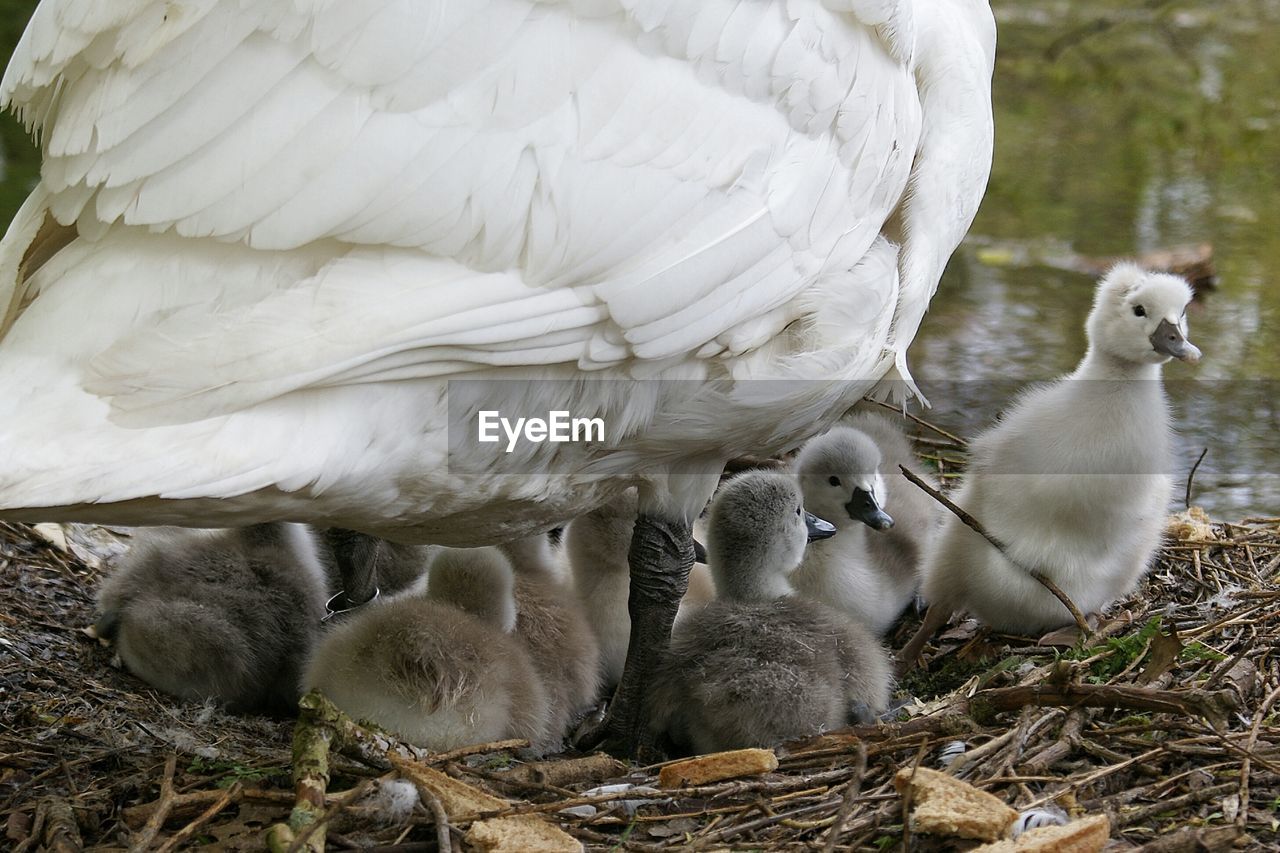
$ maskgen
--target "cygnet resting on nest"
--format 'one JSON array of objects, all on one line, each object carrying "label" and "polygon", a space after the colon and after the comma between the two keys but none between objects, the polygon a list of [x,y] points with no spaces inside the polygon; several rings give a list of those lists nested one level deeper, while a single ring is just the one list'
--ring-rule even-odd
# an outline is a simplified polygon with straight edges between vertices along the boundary
[{"label": "cygnet resting on nest", "polygon": [[586,713],[596,702],[600,689],[599,646],[572,588],[561,579],[554,563],[543,549],[546,536],[538,536],[535,541],[521,540],[498,547],[509,559],[515,571],[515,597],[517,618],[514,636],[523,643],[544,685],[550,705],[552,738],[561,739],[578,717]]},{"label": "cygnet resting on nest", "polygon": [[469,744],[509,738],[526,738],[539,750],[551,744],[548,696],[523,644],[514,635],[516,616],[512,569],[505,557],[494,549],[444,549],[432,564],[427,595],[413,593],[369,603],[326,631],[309,661],[303,681],[306,689],[317,688],[353,718],[369,720],[411,742],[433,750],[446,750]]},{"label": "cygnet resting on nest", "polygon": [[862,625],[821,603],[794,595],[787,578],[800,562],[808,538],[834,533],[834,528],[805,513],[795,479],[780,472],[751,471],[725,484],[713,503],[709,525],[708,557],[720,599],[693,613],[675,629],[669,654],[650,697],[651,725],[676,743],[700,752],[767,745],[847,724],[851,719],[882,710],[889,700],[890,670],[887,652]]},{"label": "cygnet resting on nest", "polygon": [[169,528],[139,530],[137,542],[106,579],[99,593],[95,634],[114,643],[123,662],[131,672],[162,691],[187,699],[215,699],[234,711],[292,712],[298,699],[298,673],[324,616],[325,579],[309,529],[302,525],[275,523],[212,531]]}]

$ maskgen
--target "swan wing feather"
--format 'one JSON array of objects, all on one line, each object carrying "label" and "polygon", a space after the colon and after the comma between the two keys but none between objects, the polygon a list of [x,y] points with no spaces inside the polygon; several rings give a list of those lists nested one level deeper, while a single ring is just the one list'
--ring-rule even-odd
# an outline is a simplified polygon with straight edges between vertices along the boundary
[{"label": "swan wing feather", "polygon": [[[209,282],[209,301],[158,313],[92,359],[91,388],[123,408],[190,405],[189,418],[259,402],[263,393],[358,377],[363,382],[440,375],[458,362],[517,365],[576,364],[587,369],[720,358],[801,314],[789,305],[817,279],[856,266],[903,194],[921,125],[919,99],[909,65],[910,4],[693,2],[375,2],[122,3],[110,14],[78,0],[43,2],[3,81],[2,96],[42,134],[50,210],[101,241],[126,246],[159,232],[257,250],[265,267],[280,253],[309,248],[329,258],[324,268],[297,280],[286,264],[249,303],[223,305],[213,256],[194,260],[185,280]],[[218,406],[191,402],[217,390]],[[143,272],[136,289],[161,287]]]}]

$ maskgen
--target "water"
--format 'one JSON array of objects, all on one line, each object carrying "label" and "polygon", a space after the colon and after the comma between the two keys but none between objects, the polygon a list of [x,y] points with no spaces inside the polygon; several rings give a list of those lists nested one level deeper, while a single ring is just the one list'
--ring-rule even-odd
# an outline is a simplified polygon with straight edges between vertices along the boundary
[{"label": "water", "polygon": [[[1012,388],[1024,380],[1051,378],[1073,368],[1086,346],[1082,324],[1091,302],[1094,277],[1070,270],[1084,258],[1124,256],[1182,244],[1211,243],[1219,285],[1190,310],[1191,337],[1206,354],[1198,367],[1173,363],[1166,370],[1181,445],[1177,471],[1182,479],[1204,447],[1210,448],[1195,478],[1195,501],[1220,518],[1280,514],[1280,382],[1280,293],[1269,272],[1280,265],[1280,91],[1280,3],[1171,4],[1150,12],[1144,4],[1001,2],[996,4],[1000,43],[995,84],[997,139],[992,181],[968,240],[952,260],[911,354],[914,373],[928,394],[931,379],[938,388],[930,417],[970,434],[993,421]],[[1113,24],[1049,58],[1046,50],[1057,40],[1098,18]]]},{"label": "water", "polygon": [[[1216,4],[999,0],[995,5],[1001,33],[996,78],[997,150],[991,185],[969,240],[954,257],[912,353],[913,369],[927,391],[941,380],[974,380],[951,386],[930,416],[970,434],[991,421],[1017,383],[1059,375],[1073,367],[1085,347],[1082,325],[1092,294],[1092,277],[1068,270],[1082,258],[1121,256],[1181,244],[1212,243],[1220,286],[1191,311],[1192,338],[1206,353],[1198,368],[1175,364],[1167,370],[1181,441],[1179,470],[1186,471],[1204,446],[1210,450],[1196,477],[1196,501],[1221,518],[1280,513],[1280,425],[1275,392],[1280,374],[1280,287],[1271,286],[1269,270],[1280,265],[1280,91],[1280,0],[1227,0]],[[0,222],[7,222],[34,182],[38,162],[21,128],[7,117],[0,121]],[[35,4],[30,0],[0,0],[0,56],[6,57]],[[1096,19],[1108,22],[1103,31],[1078,40],[1073,36]]]}]

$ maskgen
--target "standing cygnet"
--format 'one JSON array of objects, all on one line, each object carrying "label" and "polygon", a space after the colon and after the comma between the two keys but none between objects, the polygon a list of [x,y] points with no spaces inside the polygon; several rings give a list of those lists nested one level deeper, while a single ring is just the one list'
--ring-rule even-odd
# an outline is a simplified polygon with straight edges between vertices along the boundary
[{"label": "standing cygnet", "polygon": [[[598,644],[572,589],[560,579],[554,564],[537,556],[541,549],[527,540],[518,540],[498,547],[509,559],[515,570],[515,595],[517,619],[514,635],[525,644],[535,669],[541,676],[550,704],[551,737],[560,740],[578,716],[585,714],[596,701],[600,690],[600,653]],[[535,538],[545,541],[546,535]]]},{"label": "standing cygnet", "polygon": [[650,697],[650,723],[656,732],[666,732],[674,742],[701,752],[761,746],[846,725],[853,718],[885,709],[891,689],[888,653],[866,629],[844,615],[820,603],[795,596],[786,577],[799,565],[808,538],[832,534],[835,528],[805,513],[798,484],[789,475],[768,471],[750,471],[726,483],[713,503],[709,527],[708,556],[720,599],[691,615],[675,629],[670,649]]},{"label": "standing cygnet", "polygon": [[1000,422],[971,443],[968,473],[955,501],[1007,547],[1017,566],[956,518],[949,516],[937,543],[926,559],[923,592],[931,607],[923,627],[901,654],[904,661],[914,661],[927,639],[955,610],[965,609],[998,630],[1032,634],[1072,622],[1064,605],[1026,571],[1039,570],[1057,584],[1084,613],[1097,612],[1133,588],[1147,569],[1159,544],[1171,493],[1171,424],[1161,377],[1161,366],[1173,357],[1195,364],[1201,352],[1187,340],[1185,310],[1193,295],[1184,280],[1121,263],[1101,280],[1087,324],[1088,350],[1077,369],[1065,378],[1024,392]]},{"label": "standing cygnet", "polygon": [[795,463],[806,507],[837,526],[837,536],[810,546],[792,580],[796,590],[854,617],[880,636],[886,632],[914,597],[919,585],[922,555],[941,523],[938,503],[900,474],[899,464],[936,486],[936,479],[920,465],[904,432],[893,422],[880,414],[860,413],[851,416],[825,434],[814,438],[803,447]]},{"label": "standing cygnet", "polygon": [[310,532],[304,525],[275,523],[213,531],[162,528],[139,530],[137,542],[106,579],[98,596],[98,617],[94,627],[97,637],[114,643],[123,662],[131,672],[162,691],[187,699],[213,698],[234,711],[263,711],[286,714],[296,709],[298,672],[324,616],[325,579]]},{"label": "standing cygnet", "polygon": [[547,695],[524,647],[513,635],[516,619],[511,564],[494,549],[442,549],[432,565],[426,595],[411,593],[370,603],[331,628],[316,646],[303,679],[304,689],[317,688],[353,718],[369,720],[413,743],[436,751],[507,738],[524,738],[541,750],[550,745]]},{"label": "standing cygnet", "polygon": [[[565,531],[565,546],[576,592],[586,617],[600,646],[601,671],[605,688],[612,689],[620,680],[630,640],[631,622],[628,606],[630,590],[629,548],[638,510],[637,492],[633,487],[612,501],[571,522]],[[688,587],[676,617],[677,623],[690,612],[714,598],[714,588],[707,566],[696,563],[690,573]]]}]

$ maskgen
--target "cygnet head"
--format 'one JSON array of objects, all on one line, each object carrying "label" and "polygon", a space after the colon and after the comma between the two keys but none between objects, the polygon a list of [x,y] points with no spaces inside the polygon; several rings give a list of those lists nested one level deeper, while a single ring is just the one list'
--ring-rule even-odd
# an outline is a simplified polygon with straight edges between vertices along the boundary
[{"label": "cygnet head", "polygon": [[511,633],[516,626],[517,614],[514,593],[514,573],[508,558],[495,548],[443,548],[430,567],[427,596],[432,600],[449,604],[478,618],[504,633]]},{"label": "cygnet head", "polygon": [[1158,365],[1175,358],[1194,364],[1200,360],[1201,351],[1187,339],[1186,309],[1194,294],[1183,278],[1172,275],[1148,272],[1133,264],[1123,263],[1116,266],[1100,281],[1086,327],[1091,350],[1128,363]]},{"label": "cygnet head", "polygon": [[710,567],[719,595],[734,600],[767,600],[789,595],[792,591],[786,578],[801,562],[807,542],[834,535],[835,527],[805,511],[798,482],[778,471],[752,470],[737,476],[723,486],[711,506],[708,528],[708,554]]},{"label": "cygnet head", "polygon": [[876,443],[864,433],[851,427],[837,426],[828,432],[809,441],[797,457],[796,468],[807,508],[842,529],[861,523],[878,531],[893,527],[894,521],[883,509],[887,498],[886,482],[880,471],[882,453]]}]

